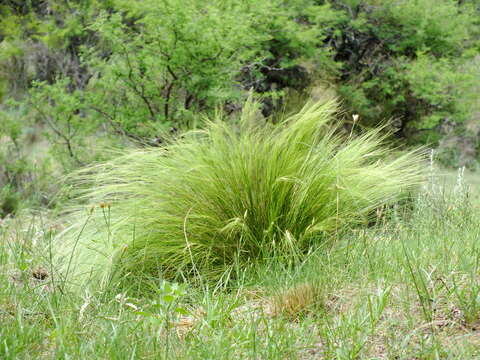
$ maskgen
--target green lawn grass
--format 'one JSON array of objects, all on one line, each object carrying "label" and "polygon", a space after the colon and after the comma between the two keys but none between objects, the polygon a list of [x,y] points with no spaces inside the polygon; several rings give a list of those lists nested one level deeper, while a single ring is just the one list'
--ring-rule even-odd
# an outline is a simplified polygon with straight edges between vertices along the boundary
[{"label": "green lawn grass", "polygon": [[[477,203],[468,203],[463,184],[455,186],[455,174],[450,174],[444,187],[441,175],[430,180],[415,203],[396,207],[379,214],[378,224],[339,233],[335,242],[313,251],[301,261],[289,263],[272,260],[262,264],[236,268],[235,279],[225,285],[214,286],[209,283],[187,282],[177,289],[161,283],[154,297],[130,296],[108,288],[94,288],[74,293],[64,289],[48,267],[50,254],[45,249],[57,227],[40,215],[25,215],[2,222],[0,228],[0,359],[335,359],[472,359],[480,356],[480,280],[478,275],[480,220]],[[465,175],[462,179],[476,184],[477,178]]]}]

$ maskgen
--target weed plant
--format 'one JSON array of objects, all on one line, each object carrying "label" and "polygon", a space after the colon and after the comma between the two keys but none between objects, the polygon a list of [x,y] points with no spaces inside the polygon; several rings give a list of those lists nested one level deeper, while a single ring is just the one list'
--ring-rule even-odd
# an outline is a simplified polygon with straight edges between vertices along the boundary
[{"label": "weed plant", "polygon": [[357,137],[343,135],[337,118],[338,108],[335,102],[308,104],[295,115],[288,116],[277,125],[266,124],[258,118],[255,103],[249,100],[237,125],[226,122],[220,116],[209,122],[204,130],[191,132],[165,147],[130,152],[111,161],[87,168],[76,174],[77,202],[102,205],[87,211],[84,206],[71,208],[72,226],[57,239],[64,271],[78,279],[80,274],[107,275],[113,272],[119,275],[144,275],[171,278],[179,274],[201,274],[203,279],[218,279],[234,267],[270,258],[285,259],[308,252],[312,245],[317,246],[348,226],[366,222],[374,209],[397,200],[416,187],[423,178],[421,167],[422,157],[419,151],[401,153],[386,146],[382,129],[370,130]]}]

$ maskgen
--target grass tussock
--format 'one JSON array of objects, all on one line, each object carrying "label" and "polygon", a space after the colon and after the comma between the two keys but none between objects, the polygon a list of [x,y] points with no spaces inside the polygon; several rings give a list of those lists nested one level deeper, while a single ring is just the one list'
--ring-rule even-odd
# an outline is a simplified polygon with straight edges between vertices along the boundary
[{"label": "grass tussock", "polygon": [[394,201],[418,185],[422,179],[421,164],[422,158],[419,152],[400,153],[387,147],[380,129],[368,131],[358,137],[342,135],[336,115],[339,110],[335,102],[308,104],[297,114],[288,117],[276,125],[262,123],[257,119],[255,103],[247,102],[239,123],[233,124],[218,119],[212,120],[204,130],[189,133],[166,147],[134,151],[102,164],[85,169],[77,175],[77,186],[82,189],[77,195],[78,202],[102,205],[93,210],[80,205],[71,211],[72,226],[58,238],[56,251],[60,256],[64,272],[85,279],[86,274],[105,275],[114,270],[117,274],[171,277],[178,273],[199,272],[206,278],[217,278],[233,266],[267,258],[301,254],[346,226],[364,222],[376,207]]},{"label": "grass tussock", "polygon": [[325,300],[321,289],[318,285],[306,282],[297,285],[284,291],[280,292],[273,297],[273,308],[274,314],[285,316],[294,320],[298,320],[305,314],[318,312],[318,309],[324,306]]}]

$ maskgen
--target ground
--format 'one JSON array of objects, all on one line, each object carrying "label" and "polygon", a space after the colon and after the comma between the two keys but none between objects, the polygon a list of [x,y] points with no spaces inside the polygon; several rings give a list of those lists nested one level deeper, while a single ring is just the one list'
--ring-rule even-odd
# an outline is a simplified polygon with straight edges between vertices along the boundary
[{"label": "ground", "polygon": [[[45,213],[26,212],[13,219],[4,219],[0,226],[0,357],[6,359],[134,359],[233,359],[471,359],[480,357],[480,280],[478,273],[480,221],[478,214],[478,186],[480,178],[477,174],[436,171],[434,176],[424,187],[420,196],[413,203],[378,212],[377,224],[351,229],[336,235],[336,239],[289,264],[272,260],[234,271],[231,282],[220,285],[204,282],[200,279],[172,287],[170,283],[160,283],[156,293],[147,296],[126,294],[114,287],[106,288],[94,287],[71,291],[61,284],[49,267],[48,243],[61,225]],[[469,196],[465,185],[470,185]]]}]

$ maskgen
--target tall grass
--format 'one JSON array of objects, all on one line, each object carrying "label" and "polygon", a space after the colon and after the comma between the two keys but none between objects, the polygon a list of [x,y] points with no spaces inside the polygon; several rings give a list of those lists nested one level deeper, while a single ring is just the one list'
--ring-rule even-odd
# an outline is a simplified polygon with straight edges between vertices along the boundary
[{"label": "tall grass", "polygon": [[364,222],[375,207],[397,200],[422,181],[422,157],[418,151],[401,153],[385,146],[385,137],[380,129],[368,131],[357,137],[343,135],[336,117],[338,110],[335,102],[308,104],[297,114],[288,117],[276,125],[265,124],[257,119],[255,103],[248,101],[238,124],[231,124],[219,118],[209,122],[204,130],[189,133],[166,147],[133,151],[108,162],[85,169],[76,175],[79,203],[102,204],[93,210],[85,210],[84,206],[74,207],[69,215],[74,223],[58,238],[56,251],[66,272],[73,274],[75,279],[86,279],[86,274],[107,275],[113,271],[118,274],[172,277],[179,273],[196,272],[207,278],[217,278],[233,265],[242,266],[247,263],[272,257],[297,255],[326,240],[346,226]]},{"label": "tall grass", "polygon": [[[480,253],[479,249],[480,223],[478,200],[469,202],[476,190],[469,194],[460,174],[454,186],[454,175],[434,176],[413,201],[390,209],[394,214],[380,223],[347,231],[328,247],[317,248],[292,266],[275,258],[251,266],[230,282],[227,291],[221,286],[195,286],[192,280],[185,288],[162,282],[154,297],[136,296],[113,287],[114,293],[92,286],[77,292],[59,291],[59,280],[44,263],[50,261],[50,253],[41,251],[51,240],[54,214],[24,212],[16,218],[4,219],[0,224],[0,359],[84,358],[229,359],[233,358],[288,359],[478,359],[480,354],[478,335],[480,316]],[[73,238],[86,239],[96,221],[100,230],[108,227],[96,217],[104,214],[98,206],[87,222],[79,218],[80,227],[86,224],[83,236]],[[38,277],[35,270],[44,265],[49,276]],[[112,221],[111,241],[115,244],[115,225]],[[80,239],[76,248],[86,251]],[[188,316],[178,312],[178,307],[188,311]],[[112,220],[116,208],[114,203],[111,208]],[[108,206],[103,207],[108,221]]]}]

